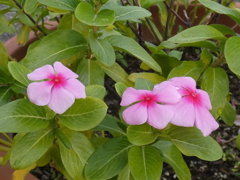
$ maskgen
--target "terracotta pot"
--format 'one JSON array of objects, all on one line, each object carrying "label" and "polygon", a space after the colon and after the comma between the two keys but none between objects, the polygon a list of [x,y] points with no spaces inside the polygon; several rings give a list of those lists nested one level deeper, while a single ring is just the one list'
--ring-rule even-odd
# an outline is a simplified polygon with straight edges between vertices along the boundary
[{"label": "terracotta pot", "polygon": [[[4,43],[4,44],[9,55],[19,61],[25,57],[27,50],[29,45],[39,39],[33,34],[35,33],[31,32],[30,33],[29,39],[25,46],[19,46],[17,43],[17,36],[15,36]],[[4,166],[0,165],[0,180],[12,180],[12,176],[14,171],[10,166],[9,161],[6,166]],[[49,30],[53,30],[56,29],[57,26],[57,22],[47,21],[47,24],[50,24],[46,26]],[[39,180],[31,174],[29,173],[25,178],[25,180]],[[0,156],[3,157],[5,154],[5,152],[0,152]],[[0,138],[4,138],[4,137],[0,135]]]},{"label": "terracotta pot", "polygon": [[[150,11],[152,14],[153,20],[162,35],[163,35],[164,30],[160,23],[160,21],[158,11],[158,7],[156,6],[151,6]],[[217,24],[221,24],[225,25],[229,27],[233,27],[236,23],[236,22],[226,15],[220,14],[218,18]],[[141,25],[142,31],[143,31],[142,35],[144,40],[152,43],[156,43],[156,41],[149,30],[148,30],[147,26],[143,25]],[[199,3],[199,7],[197,9],[197,13],[196,15],[197,17],[193,25],[193,26],[198,25],[204,14],[207,9],[200,4]],[[172,29],[172,35],[173,35],[177,34],[179,26],[181,25],[183,28],[183,29],[187,29],[188,27],[181,22],[177,17],[176,19],[175,24]],[[186,21],[186,17],[184,16],[184,12],[185,8],[184,5],[180,5],[179,8],[178,13],[181,18],[185,21]],[[190,19],[192,15],[191,15],[195,5],[191,4],[190,4],[186,10],[186,12]],[[234,30],[235,32],[240,33],[240,28],[238,25]],[[236,2],[237,7],[239,7],[240,9],[240,3],[238,3]],[[213,20],[209,22],[211,23],[209,24],[214,24]]]}]

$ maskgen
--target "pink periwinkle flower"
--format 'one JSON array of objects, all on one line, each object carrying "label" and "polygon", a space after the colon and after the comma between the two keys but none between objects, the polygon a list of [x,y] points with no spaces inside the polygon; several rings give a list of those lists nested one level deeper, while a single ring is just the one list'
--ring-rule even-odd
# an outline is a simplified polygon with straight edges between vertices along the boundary
[{"label": "pink periwinkle flower", "polygon": [[67,109],[71,107],[75,100],[75,98],[85,98],[86,96],[85,91],[85,87],[80,81],[76,79],[79,76],[59,62],[55,62],[53,66],[49,65],[45,65],[35,70],[27,75],[30,80],[35,81],[42,81],[40,82],[36,82],[30,83],[27,89],[27,93],[30,100],[33,103],[40,106],[48,105],[53,111],[59,114],[64,113]]},{"label": "pink periwinkle flower", "polygon": [[169,82],[166,81],[159,84],[154,87],[153,91],[145,90],[137,90],[130,87],[126,89],[122,96],[122,100],[120,104],[122,106],[127,106],[132,105],[123,111],[123,118],[126,123],[133,125],[138,125],[142,124],[146,122],[150,125],[158,129],[163,129],[170,121],[174,114],[174,113],[170,105],[178,102],[181,98],[180,94],[179,94],[174,86]]},{"label": "pink periwinkle flower", "polygon": [[191,127],[195,125],[197,128],[201,130],[204,136],[208,136],[212,131],[216,130],[219,126],[218,124],[209,111],[209,110],[213,109],[212,108],[209,96],[205,91],[198,89],[196,89],[196,84],[195,80],[190,77],[176,77],[169,80],[178,90],[182,97],[181,101],[180,101],[174,105],[174,115],[171,121],[171,123],[179,126]]}]

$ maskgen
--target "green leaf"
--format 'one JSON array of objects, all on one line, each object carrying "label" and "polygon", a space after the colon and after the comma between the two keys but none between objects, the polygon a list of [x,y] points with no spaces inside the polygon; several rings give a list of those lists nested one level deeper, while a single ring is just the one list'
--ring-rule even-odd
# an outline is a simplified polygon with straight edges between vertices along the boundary
[{"label": "green leaf", "polygon": [[163,161],[169,164],[174,170],[179,180],[191,180],[191,174],[188,167],[183,158],[181,153],[173,143],[169,141],[161,139],[161,140],[152,145],[157,148],[161,151],[162,158],[163,156]]},{"label": "green leaf", "polygon": [[226,73],[222,68],[218,67],[214,68],[210,67],[209,68],[208,67],[204,73],[203,73],[201,86],[202,90],[204,90],[208,93],[212,104],[212,108],[211,112],[214,117],[215,118],[216,118],[220,115],[219,112],[225,106],[227,98],[226,100],[226,98],[229,92],[229,84],[228,77]]},{"label": "green leaf", "polygon": [[38,6],[39,4],[38,0],[25,0],[24,6],[23,9],[24,7],[24,12],[30,15],[32,13],[33,13]]},{"label": "green leaf", "polygon": [[222,33],[223,34],[231,35],[236,36],[236,32],[232,29],[229,27],[225,25],[219,24],[211,24],[210,26],[216,29]]},{"label": "green leaf", "polygon": [[240,148],[240,134],[238,134],[236,141],[236,146],[239,150]]},{"label": "green leaf", "polygon": [[240,23],[240,14],[237,10],[226,7],[216,2],[207,0],[197,0],[206,7],[220,14],[224,14],[227,15],[237,22],[239,25]]},{"label": "green leaf", "polygon": [[6,86],[0,86],[0,106],[1,106],[9,102],[14,93],[11,89],[10,87]]},{"label": "green leaf", "polygon": [[41,40],[40,41],[35,47],[30,49],[27,53],[26,57],[23,60],[23,65],[32,70],[33,70],[47,64],[52,64],[56,61],[59,61],[70,57],[82,52],[84,55],[87,48],[87,44],[86,40],[82,35],[77,32],[73,30],[69,30],[65,29],[63,30],[58,30],[52,33]]},{"label": "green leaf", "polygon": [[232,105],[228,102],[227,101],[224,107],[220,116],[223,121],[228,125],[231,126],[233,125],[235,120],[236,120],[236,111]]},{"label": "green leaf", "polygon": [[234,36],[232,37],[230,37],[226,42],[224,50],[225,57],[228,64],[228,66],[232,72],[238,75],[240,75],[240,58],[239,60],[240,52],[240,37]]},{"label": "green leaf", "polygon": [[130,149],[128,157],[130,171],[134,179],[139,180],[159,180],[161,176],[163,163],[162,160],[160,153],[155,147],[151,146],[135,146]]},{"label": "green leaf", "polygon": [[77,99],[73,105],[63,114],[58,116],[60,122],[70,129],[78,131],[83,131],[88,130],[94,127],[100,123],[103,119],[105,116],[107,111],[107,107],[105,103],[101,100],[96,98],[90,97],[88,97],[84,99]]},{"label": "green leaf", "polygon": [[1,66],[0,67],[0,84],[4,84],[13,83],[14,81],[14,79],[12,78],[10,73],[9,70]]},{"label": "green leaf", "polygon": [[214,139],[209,136],[205,137],[202,134],[200,130],[199,130],[195,127],[180,127],[174,126],[169,129],[167,134],[175,145],[184,155],[189,156],[195,156],[203,160],[212,161],[219,160],[222,156],[222,150],[220,146]]},{"label": "green leaf", "polygon": [[112,66],[106,66],[103,64],[99,62],[98,63],[106,74],[116,82],[121,82],[127,86],[133,86],[133,84],[130,80],[126,79],[128,78],[128,75],[125,71],[119,64],[115,62]]},{"label": "green leaf", "polygon": [[32,132],[26,134],[17,142],[13,148],[10,158],[10,162],[11,166],[15,169],[23,169],[28,167],[34,163],[36,161],[48,150],[52,143],[54,138],[54,135],[51,129],[46,129],[38,131]]},{"label": "green leaf", "polygon": [[129,167],[129,165],[125,165],[127,166],[119,173],[117,180],[134,180],[131,174]]},{"label": "green leaf", "polygon": [[8,22],[2,14],[0,14],[0,23],[1,21],[0,26],[0,32],[13,33],[15,33],[15,29],[13,25],[9,23],[9,20]]},{"label": "green leaf", "polygon": [[111,134],[116,132],[123,135],[127,135],[126,134],[119,126],[118,123],[121,123],[117,118],[107,114],[103,120],[102,122],[95,127],[93,129],[97,131],[109,131]]},{"label": "green leaf", "polygon": [[18,15],[20,22],[24,24],[25,25],[31,26],[35,26],[35,25],[27,16],[27,15],[22,12],[21,11]]},{"label": "green leaf", "polygon": [[150,67],[158,72],[161,72],[161,68],[151,56],[139,45],[136,41],[131,38],[123,36],[117,35],[112,35],[105,38],[112,46],[118,50],[120,50],[128,53],[134,56],[139,59],[145,63]]},{"label": "green leaf", "polygon": [[9,70],[14,79],[15,79],[24,85],[29,86],[27,85],[31,83],[32,82],[28,79],[27,74],[31,73],[31,70],[28,69],[24,66],[17,62],[11,61],[13,62],[9,62],[8,65]]},{"label": "green leaf", "polygon": [[123,92],[128,88],[126,85],[120,82],[117,82],[115,85],[116,92],[117,92],[120,97],[122,97]]},{"label": "green leaf", "polygon": [[65,10],[74,11],[77,6],[79,2],[78,0],[38,0],[38,2],[40,2],[42,4],[55,8]]},{"label": "green leaf", "polygon": [[191,77],[197,81],[201,74],[202,73],[204,64],[202,62],[190,61],[183,61],[182,64],[177,67],[174,68],[169,74],[167,79],[170,79],[174,77],[187,76]]},{"label": "green leaf", "polygon": [[206,25],[199,25],[187,29],[168,39],[167,41],[175,43],[183,44],[184,43],[191,43],[205,40],[210,39],[212,39],[224,41],[227,39],[223,34],[214,28],[210,26]]},{"label": "green leaf", "polygon": [[3,43],[2,42],[1,40],[0,43],[0,58],[1,56],[0,61],[0,66],[4,67],[5,69],[7,67],[8,55],[5,47]]},{"label": "green leaf", "polygon": [[27,86],[26,86],[21,83],[17,81],[14,82],[14,83],[10,85],[11,89],[16,93],[27,94]]},{"label": "green leaf", "polygon": [[115,58],[115,53],[113,47],[104,39],[96,39],[92,36],[89,37],[89,42],[92,52],[96,58],[97,59],[105,65],[107,66],[111,66],[115,62],[116,56]]},{"label": "green leaf", "polygon": [[102,10],[97,14],[95,14],[94,9],[89,3],[85,2],[81,2],[77,7],[75,13],[77,19],[86,24],[92,26],[107,26],[114,23],[115,19],[115,14],[113,10],[110,10],[106,9]]},{"label": "green leaf", "polygon": [[154,86],[154,84],[153,83],[146,79],[138,78],[136,81],[135,85],[135,89],[141,89],[148,90],[152,91]]},{"label": "green leaf", "polygon": [[146,123],[145,124],[139,125],[130,125],[127,129],[127,135],[128,139],[132,144],[140,146],[142,145],[146,145],[152,143],[157,139],[158,135],[151,126]]},{"label": "green leaf", "polygon": [[107,93],[104,87],[99,85],[89,85],[88,87],[87,85],[85,92],[86,90],[86,95],[89,96],[94,97],[99,99],[103,99]]},{"label": "green leaf", "polygon": [[93,180],[108,179],[115,176],[116,175],[127,165],[128,158],[128,151],[133,145],[129,143],[126,137],[127,136],[122,136],[111,139],[107,142],[98,148],[91,156],[88,161],[88,163],[85,167],[85,175],[88,180]]},{"label": "green leaf", "polygon": [[139,78],[145,79],[150,81],[154,84],[157,84],[161,82],[166,80],[165,78],[155,73],[152,73],[144,72],[142,73],[133,73],[128,76],[128,79],[134,82],[137,82],[135,81]]},{"label": "green leaf", "polygon": [[160,2],[163,2],[165,0],[147,0],[149,1],[144,0],[140,0],[140,3],[142,7],[146,8],[150,7],[150,6]]},{"label": "green leaf", "polygon": [[104,86],[104,73],[101,67],[96,61],[88,59],[83,59],[79,64],[76,72],[79,76],[78,79],[86,86],[97,84],[103,86]]},{"label": "green leaf", "polygon": [[71,149],[66,148],[64,144],[63,144],[59,141],[60,152],[62,161],[65,168],[69,174],[72,178],[77,180],[84,179],[83,171],[84,167],[87,163],[88,158],[89,158],[94,151],[94,149],[91,143],[90,142],[82,133],[70,130],[71,129],[63,128],[65,129],[61,129],[61,130],[67,138],[68,138],[72,145]]},{"label": "green leaf", "polygon": [[16,100],[9,103],[0,107],[0,132],[17,132],[15,133],[22,132],[29,132],[34,131],[45,128],[49,125],[49,121],[47,120],[45,112],[44,107],[40,107],[30,102],[30,101],[26,99],[22,99],[20,100]]}]

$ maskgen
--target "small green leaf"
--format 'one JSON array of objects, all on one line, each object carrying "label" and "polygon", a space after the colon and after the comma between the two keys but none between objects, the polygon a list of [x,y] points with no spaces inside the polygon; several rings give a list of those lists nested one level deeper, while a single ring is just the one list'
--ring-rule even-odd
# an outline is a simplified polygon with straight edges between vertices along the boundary
[{"label": "small green leaf", "polygon": [[60,122],[70,129],[78,131],[83,131],[88,130],[94,127],[100,123],[103,119],[105,116],[107,111],[107,107],[105,103],[101,100],[96,98],[90,97],[88,97],[84,99],[77,99],[73,105],[63,114],[58,116]]},{"label": "small green leaf", "polygon": [[127,136],[122,136],[111,139],[107,142],[98,148],[91,156],[88,161],[88,163],[85,167],[85,175],[88,180],[93,180],[108,179],[115,176],[116,175],[127,165],[128,158],[128,151],[133,145],[129,143],[126,137]]},{"label": "small green leaf", "polygon": [[30,102],[30,101],[26,99],[22,99],[20,100],[16,100],[9,103],[0,107],[0,132],[17,132],[15,133],[22,132],[29,132],[34,131],[45,128],[49,125],[49,121],[47,120],[44,108],[36,105]]},{"label": "small green leaf", "polygon": [[94,97],[99,99],[103,99],[107,93],[104,87],[99,85],[90,85],[86,87],[86,95],[89,96]]},{"label": "small green leaf", "polygon": [[139,180],[159,180],[161,176],[163,164],[162,158],[159,151],[154,147],[152,146],[136,146],[131,148],[128,155],[129,167],[132,175],[134,179]]},{"label": "small green leaf", "polygon": [[236,120],[236,111],[232,105],[228,102],[227,101],[224,107],[220,116],[223,121],[228,125],[231,126],[233,125],[235,120]]},{"label": "small green leaf", "polygon": [[17,62],[11,61],[13,62],[8,63],[8,67],[10,72],[14,79],[15,79],[21,83],[26,86],[28,86],[28,83],[29,85],[31,81],[28,79],[27,74],[31,73],[31,70],[28,69],[24,66]]},{"label": "small green leaf", "polygon": [[123,92],[128,88],[126,85],[120,82],[117,82],[115,85],[116,92],[117,92],[120,97],[122,97]]},{"label": "small green leaf", "polygon": [[115,62],[116,56],[115,58],[115,53],[113,47],[104,39],[96,39],[92,36],[90,36],[89,39],[89,41],[92,52],[96,58],[97,59],[105,65],[107,66],[111,66]]},{"label": "small green leaf", "polygon": [[134,82],[137,82],[135,81],[139,78],[145,79],[150,81],[154,84],[157,84],[167,79],[165,79],[165,78],[155,73],[152,73],[144,72],[142,73],[133,73],[128,76],[128,79]]},{"label": "small green leaf", "polygon": [[87,164],[88,159],[94,151],[94,149],[92,145],[88,139],[80,132],[73,131],[69,129],[65,128],[60,130],[62,131],[62,132],[72,144],[72,148],[70,149],[65,146],[61,141],[59,142],[61,158],[64,166],[67,171],[71,177],[75,180],[85,179],[83,173],[84,166]]},{"label": "small green leaf", "polygon": [[9,102],[14,93],[11,89],[10,87],[6,86],[0,86],[0,106],[1,106]]},{"label": "small green leaf", "polygon": [[8,55],[5,47],[3,43],[2,42],[1,40],[0,43],[0,58],[1,56],[0,61],[0,66],[4,67],[5,69],[7,67]]},{"label": "small green leaf", "polygon": [[83,59],[79,64],[76,72],[79,76],[78,79],[86,86],[99,84],[98,85],[104,86],[104,73],[101,67],[96,61],[88,59]]},{"label": "small green leaf", "polygon": [[222,156],[222,149],[218,143],[212,138],[210,136],[204,137],[201,132],[200,130],[199,130],[195,127],[181,127],[173,126],[168,130],[167,134],[175,145],[184,155],[189,156],[195,156],[203,160],[211,161],[215,161],[221,158]]},{"label": "small green leaf", "polygon": [[189,169],[186,163],[183,158],[181,153],[173,143],[169,141],[161,139],[161,140],[152,145],[157,148],[161,151],[162,158],[163,156],[163,161],[169,164],[174,170],[179,180],[191,180],[191,174]]},{"label": "small green leaf", "polygon": [[128,139],[132,144],[140,146],[142,145],[146,145],[152,143],[157,139],[158,135],[158,134],[154,132],[154,130],[151,126],[146,123],[145,124],[139,125],[130,125],[127,129],[127,135]]},{"label": "small green leaf", "polygon": [[25,0],[24,6],[23,9],[24,7],[24,12],[30,15],[32,13],[33,13],[38,6],[39,4],[38,0]]},{"label": "small green leaf", "polygon": [[225,25],[219,24],[211,24],[210,26],[216,29],[222,33],[223,34],[231,35],[236,36],[236,32],[231,28]]},{"label": "small green leaf", "polygon": [[13,33],[15,33],[15,29],[13,25],[8,22],[2,14],[0,14],[0,23],[1,21],[0,26],[0,32]]},{"label": "small green leaf", "polygon": [[148,90],[152,91],[152,90],[154,86],[154,84],[148,80],[146,79],[139,78],[136,80],[135,87],[137,89],[141,89]]},{"label": "small green leaf", "polygon": [[167,79],[170,79],[174,77],[187,76],[191,77],[197,81],[201,74],[202,73],[204,64],[202,62],[188,61],[183,61],[182,64],[177,67],[174,68],[169,74]]},{"label": "small green leaf", "polygon": [[65,10],[74,11],[77,6],[79,2],[78,0],[49,0],[51,1],[47,0],[38,0],[38,2],[40,2],[42,4],[55,8]]},{"label": "small green leaf", "polygon": [[97,14],[95,14],[94,9],[89,3],[85,2],[80,2],[82,3],[79,3],[76,9],[75,14],[77,18],[77,19],[86,24],[92,26],[107,26],[114,23],[115,18],[115,14],[113,10],[110,10],[106,9],[102,10]]},{"label": "small green leaf", "polygon": [[239,150],[240,148],[240,134],[238,134],[236,141],[236,146]]},{"label": "small green leaf", "polygon": [[48,150],[52,143],[54,138],[54,135],[51,129],[49,130],[46,129],[42,130],[28,133],[23,136],[15,145],[11,153],[10,160],[11,166],[15,169],[23,169],[28,167],[31,165],[41,157]]}]

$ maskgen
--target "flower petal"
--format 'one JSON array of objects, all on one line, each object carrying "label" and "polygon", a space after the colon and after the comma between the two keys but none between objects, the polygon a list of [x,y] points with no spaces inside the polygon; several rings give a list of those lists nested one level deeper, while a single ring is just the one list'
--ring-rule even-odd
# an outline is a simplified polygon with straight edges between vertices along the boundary
[{"label": "flower petal", "polygon": [[173,107],[174,115],[170,122],[170,123],[174,124],[178,126],[191,127],[194,125],[195,119],[195,108],[191,98],[185,97],[183,97],[181,101],[174,105],[172,105]]},{"label": "flower petal", "polygon": [[59,85],[55,85],[52,89],[51,96],[51,98],[48,105],[53,111],[59,114],[60,114],[64,113],[67,109],[71,107],[75,100],[75,99],[74,95],[69,92],[63,88],[63,87]]},{"label": "flower petal", "polygon": [[60,62],[55,62],[53,66],[54,66],[54,70],[55,70],[57,74],[61,74],[65,79],[74,78],[78,78],[78,75],[65,66]]},{"label": "flower petal", "polygon": [[54,84],[50,82],[52,81],[46,81],[42,82],[34,82],[29,84],[27,88],[27,94],[31,102],[37,105],[42,106],[47,105],[49,103],[51,94],[51,90],[53,85]]},{"label": "flower petal", "polygon": [[75,79],[68,79],[70,80],[66,80],[64,84],[63,88],[70,92],[70,93],[74,95],[75,98],[84,98],[86,97],[85,88],[85,87],[79,80]]},{"label": "flower petal", "polygon": [[176,103],[181,100],[181,96],[178,92],[175,86],[173,86],[171,82],[167,81],[165,81],[159,84],[154,86],[153,93],[157,94],[155,96],[156,103],[157,102],[168,104],[172,104]]},{"label": "flower petal", "polygon": [[168,105],[160,105],[156,103],[154,103],[150,105],[148,108],[148,121],[147,119],[148,124],[158,129],[162,129],[165,128],[170,121],[174,114],[172,110],[172,107]]},{"label": "flower petal", "polygon": [[199,100],[201,104],[205,106],[208,110],[211,110],[212,108],[211,102],[209,96],[207,92],[200,89],[197,89],[196,91],[198,100]]},{"label": "flower petal", "polygon": [[203,106],[197,106],[196,109],[196,119],[195,124],[197,128],[201,130],[204,136],[208,136],[212,131],[216,130],[219,126],[219,125],[208,110]]},{"label": "flower petal", "polygon": [[45,65],[41,67],[36,69],[32,72],[27,75],[29,80],[36,81],[40,80],[49,79],[49,76],[54,75],[54,71],[52,66],[50,65]]},{"label": "flower petal", "polygon": [[169,81],[173,83],[174,85],[175,86],[180,88],[184,88],[189,90],[193,92],[195,92],[196,88],[196,82],[193,78],[189,77],[175,77],[169,80]]},{"label": "flower petal", "polygon": [[122,106],[127,106],[135,102],[142,100],[144,100],[145,95],[148,94],[152,94],[152,92],[147,90],[137,90],[131,87],[127,88],[124,92],[122,96],[122,100],[120,104]]},{"label": "flower petal", "polygon": [[122,114],[123,118],[127,124],[136,125],[142,124],[146,122],[147,120],[147,114],[148,116],[147,109],[147,103],[143,102],[139,102],[139,103],[133,105],[124,110]]}]

